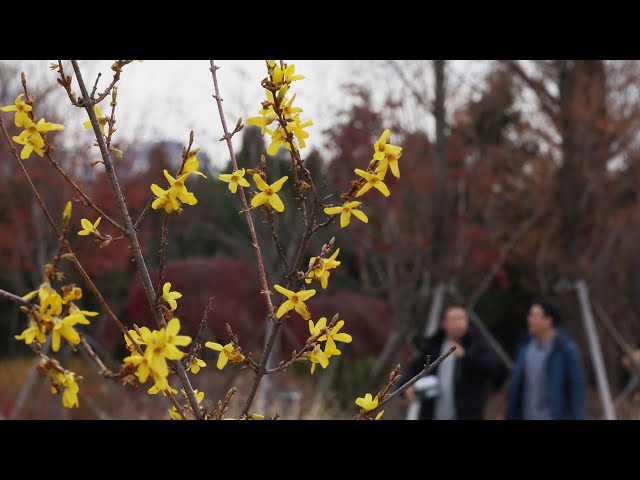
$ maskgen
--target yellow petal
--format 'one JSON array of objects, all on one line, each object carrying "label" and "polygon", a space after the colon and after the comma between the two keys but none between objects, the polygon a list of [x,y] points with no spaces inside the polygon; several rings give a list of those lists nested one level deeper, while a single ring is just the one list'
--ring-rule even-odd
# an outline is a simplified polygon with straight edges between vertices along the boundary
[{"label": "yellow petal", "polygon": [[295,293],[295,292],[292,291],[284,288],[277,284],[275,284],[274,287],[274,289],[283,295],[285,295],[290,300]]},{"label": "yellow petal", "polygon": [[255,173],[253,176],[254,181],[258,188],[262,191],[263,191],[270,187],[264,182],[264,181],[260,175],[260,174]]},{"label": "yellow petal", "polygon": [[229,359],[228,358],[225,354],[221,352],[218,359],[217,364],[217,368],[221,370],[222,370],[227,363]]},{"label": "yellow petal", "polygon": [[380,181],[374,185],[376,189],[377,189],[386,197],[390,196],[390,192],[388,188],[384,182]]},{"label": "yellow petal", "polygon": [[285,182],[287,181],[288,177],[289,176],[285,176],[283,177],[271,185],[271,187],[274,192],[278,192],[282,187]]},{"label": "yellow petal", "polygon": [[284,205],[282,201],[278,195],[274,193],[273,195],[269,197],[269,202],[272,207],[277,211],[281,213],[285,209]]},{"label": "yellow petal", "polygon": [[368,182],[357,192],[355,196],[357,197],[361,196],[371,189],[373,185],[372,183]]},{"label": "yellow petal", "polygon": [[340,218],[341,228],[344,228],[349,225],[350,222],[351,212],[347,211],[343,211]]},{"label": "yellow petal", "polygon": [[324,210],[325,214],[331,215],[335,215],[341,213],[343,209],[343,207],[339,206],[337,207],[326,207]]},{"label": "yellow petal", "polygon": [[253,197],[251,201],[251,206],[254,208],[258,207],[262,205],[266,202],[268,198],[266,194],[262,192]]},{"label": "yellow petal", "polygon": [[302,301],[306,301],[307,300],[316,294],[316,290],[312,289],[308,290],[302,290],[298,292],[297,293],[298,298]]},{"label": "yellow petal", "polygon": [[355,173],[369,181],[370,180],[375,177],[375,176],[361,169],[355,169],[354,171]]},{"label": "yellow petal", "polygon": [[208,341],[205,343],[205,347],[212,349],[216,351],[221,351],[223,350],[223,346],[221,344],[214,342]]},{"label": "yellow petal", "polygon": [[277,318],[280,318],[289,311],[293,309],[294,307],[293,303],[291,301],[287,300],[280,306],[276,314]]},{"label": "yellow petal", "polygon": [[307,321],[310,317],[310,313],[307,307],[304,303],[300,302],[299,302],[295,304],[295,311],[301,315]]},{"label": "yellow petal", "polygon": [[398,179],[400,178],[400,173],[398,163],[396,160],[395,162],[391,162],[390,161],[389,166],[394,176]]},{"label": "yellow petal", "polygon": [[368,217],[360,210],[355,209],[351,211],[355,216],[363,222],[366,223],[368,223]]}]

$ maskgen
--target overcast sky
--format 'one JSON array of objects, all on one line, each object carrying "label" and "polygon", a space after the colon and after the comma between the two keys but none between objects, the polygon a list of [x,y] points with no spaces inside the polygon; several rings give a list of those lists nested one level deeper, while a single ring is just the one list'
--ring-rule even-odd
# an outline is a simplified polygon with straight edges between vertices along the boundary
[{"label": "overcast sky", "polygon": [[[163,139],[186,143],[190,129],[195,131],[196,142],[211,158],[215,166],[220,166],[227,162],[228,155],[224,142],[219,142],[222,131],[213,95],[213,85],[208,61],[160,60],[147,60],[142,63],[136,62],[126,66],[119,84],[118,96],[116,145],[122,141]],[[395,90],[402,95],[403,84],[391,74],[381,79],[377,68],[386,62],[306,60],[290,60],[296,67],[296,72],[304,74],[306,79],[294,83],[293,90],[297,93],[296,104],[304,109],[302,120],[312,119],[315,125],[308,129],[311,135],[308,141],[309,148],[322,148],[328,139],[320,133],[330,125],[334,115],[348,100],[341,87],[344,83],[357,81],[375,85],[378,92],[385,88]],[[231,129],[239,117],[257,116],[264,93],[259,81],[267,75],[264,60],[238,60],[234,61],[217,61],[220,87],[228,123]],[[66,126],[65,141],[90,142],[89,132],[82,130],[81,123],[86,119],[83,112],[70,105],[62,89],[59,85],[53,101],[64,109],[60,114]],[[56,87],[56,74],[49,69],[49,61],[30,61],[4,62],[26,72],[33,93]],[[92,84],[98,72],[103,73],[98,90],[105,87],[111,77],[110,66],[113,61],[85,61],[81,63],[85,81]],[[457,75],[465,75],[484,67],[480,62],[454,61],[451,65]],[[65,70],[72,74],[70,62],[64,62]],[[108,110],[108,100],[104,100],[102,110]],[[233,140],[239,149],[240,139],[237,135]],[[19,77],[16,73],[16,84],[19,88]],[[80,91],[74,81],[75,92]],[[426,125],[431,120],[425,117]]]}]

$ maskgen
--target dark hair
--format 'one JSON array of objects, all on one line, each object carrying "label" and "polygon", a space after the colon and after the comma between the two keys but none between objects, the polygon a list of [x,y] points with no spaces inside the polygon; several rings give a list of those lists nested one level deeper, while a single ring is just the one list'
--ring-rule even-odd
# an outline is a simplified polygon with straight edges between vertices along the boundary
[{"label": "dark hair", "polygon": [[558,308],[556,304],[547,298],[540,298],[533,301],[532,305],[536,305],[542,308],[544,315],[552,319],[553,326],[557,326],[561,322],[560,313]]},{"label": "dark hair", "polygon": [[442,319],[443,321],[446,316],[447,312],[451,309],[457,308],[460,309],[464,310],[468,317],[468,312],[467,307],[462,304],[463,303],[453,302],[449,302],[444,305],[444,306],[442,310]]}]

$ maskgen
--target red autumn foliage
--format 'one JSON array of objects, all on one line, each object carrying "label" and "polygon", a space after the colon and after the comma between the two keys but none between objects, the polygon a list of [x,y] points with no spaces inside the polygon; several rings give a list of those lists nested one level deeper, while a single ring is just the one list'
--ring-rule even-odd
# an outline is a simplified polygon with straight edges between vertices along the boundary
[{"label": "red autumn foliage", "polygon": [[[239,337],[241,345],[248,351],[259,352],[264,332],[266,307],[259,293],[260,286],[256,268],[245,261],[218,254],[212,258],[192,258],[167,263],[164,278],[172,283],[171,289],[181,292],[183,296],[178,302],[178,309],[174,312],[183,325],[184,333],[195,337],[206,306],[210,297],[214,297],[207,324],[208,330],[207,338],[222,342],[228,341],[224,324],[229,323]],[[359,355],[376,355],[391,331],[390,311],[385,301],[349,292],[330,293],[328,289],[309,301],[308,305],[315,319],[325,316],[329,319],[336,313],[340,313],[340,318],[345,320],[346,324],[342,331],[349,333],[355,338],[352,347]],[[139,277],[135,275],[130,282],[129,293],[121,318],[125,324],[154,327],[148,303]],[[301,347],[309,336],[308,323],[295,313],[285,325],[282,345],[284,353]],[[120,331],[109,322],[101,338],[110,349],[122,344]],[[155,270],[150,272],[155,285],[159,273]],[[275,305],[279,305],[280,295],[276,294],[273,298]]]}]

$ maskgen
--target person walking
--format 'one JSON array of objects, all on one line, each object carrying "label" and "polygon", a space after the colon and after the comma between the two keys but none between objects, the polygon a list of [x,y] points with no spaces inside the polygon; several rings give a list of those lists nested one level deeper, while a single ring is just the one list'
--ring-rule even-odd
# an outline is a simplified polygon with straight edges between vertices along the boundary
[{"label": "person walking", "polygon": [[[467,310],[462,306],[454,304],[445,309],[439,331],[433,336],[427,339],[421,352],[413,361],[402,377],[400,386],[418,374],[423,368],[428,356],[434,361],[453,346],[457,349],[448,357],[429,375],[418,382],[435,385],[434,394],[421,398],[419,420],[477,420],[482,419],[484,407],[486,403],[490,379],[500,373],[500,366],[497,358],[488,347],[483,339],[474,329],[470,328]],[[404,392],[411,403],[417,401],[420,383],[416,383]]]},{"label": "person walking", "polygon": [[505,419],[510,420],[553,420],[568,419],[579,420],[586,419],[586,381],[579,350],[576,344],[564,330],[559,327],[560,317],[558,309],[548,298],[534,301],[529,310],[527,320],[529,335],[521,344],[516,358],[510,386]]}]

